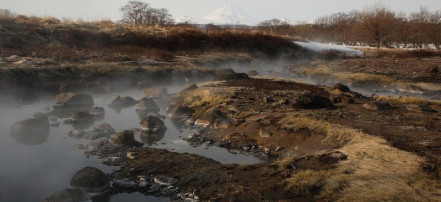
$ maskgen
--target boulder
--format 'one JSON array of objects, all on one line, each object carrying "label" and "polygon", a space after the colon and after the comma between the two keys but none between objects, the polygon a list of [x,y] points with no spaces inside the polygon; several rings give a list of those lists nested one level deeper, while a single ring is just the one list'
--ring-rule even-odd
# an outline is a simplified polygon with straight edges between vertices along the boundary
[{"label": "boulder", "polygon": [[226,129],[233,125],[234,125],[234,121],[232,119],[222,118],[217,118],[214,122],[214,128],[217,129]]},{"label": "boulder", "polygon": [[104,108],[102,107],[95,107],[93,108],[88,112],[95,117],[100,118],[104,118],[105,114]]},{"label": "boulder", "polygon": [[364,104],[363,107],[370,110],[382,111],[383,110],[388,110],[392,109],[392,106],[387,102],[377,101],[373,101],[375,102],[369,102]]},{"label": "boulder", "polygon": [[107,175],[99,169],[91,167],[86,167],[75,173],[71,180],[70,185],[75,188],[92,189],[100,190],[104,190],[109,187],[109,183],[110,181]]},{"label": "boulder", "polygon": [[298,96],[293,103],[293,108],[298,109],[318,109],[325,108],[334,109],[335,107],[332,103],[329,98],[318,95],[317,95],[310,93],[305,93]]},{"label": "boulder", "polygon": [[125,130],[118,133],[117,134],[113,142],[115,145],[132,147],[133,146],[142,146],[143,144],[139,142],[136,141],[134,137],[134,132],[130,130]]},{"label": "boulder", "polygon": [[64,93],[58,94],[55,98],[56,104],[53,109],[62,108],[90,108],[94,106],[94,102],[92,96],[88,94],[74,93],[70,92],[68,93]]},{"label": "boulder", "polygon": [[114,108],[123,108],[130,107],[134,106],[137,102],[135,99],[129,96],[118,96],[113,100],[109,106],[113,107]]},{"label": "boulder", "polygon": [[140,123],[140,128],[143,132],[152,133],[162,132],[166,130],[166,128],[164,122],[159,118],[155,116],[147,116],[143,118]]},{"label": "boulder", "polygon": [[159,141],[163,139],[165,135],[165,130],[161,131],[159,131],[154,133],[148,132],[142,132],[140,133],[140,137],[142,141],[143,142],[149,146],[150,146],[154,143]]},{"label": "boulder", "polygon": [[202,114],[195,122],[196,125],[205,127],[212,124],[218,119],[226,119],[228,118],[224,113],[219,110],[212,110]]},{"label": "boulder", "polygon": [[80,123],[93,122],[95,121],[95,117],[91,114],[89,112],[81,111],[77,111],[79,112],[75,112],[71,117],[72,122],[75,123]]},{"label": "boulder", "polygon": [[339,90],[341,92],[350,92],[350,88],[347,86],[343,84],[339,83],[335,84],[332,88],[332,90]]},{"label": "boulder", "polygon": [[76,188],[68,188],[57,192],[45,200],[45,202],[74,202],[87,201],[91,201],[91,200],[88,195],[84,190]]},{"label": "boulder", "polygon": [[109,137],[115,134],[116,134],[116,132],[111,125],[110,125],[106,123],[102,123],[102,124],[96,126],[87,134],[87,138],[93,140],[105,137]]},{"label": "boulder", "polygon": [[85,131],[81,130],[73,130],[69,132],[68,135],[70,137],[77,138],[79,139],[85,137],[86,133]]},{"label": "boulder", "polygon": [[189,107],[179,105],[174,107],[173,108],[169,113],[169,115],[173,118],[183,118],[185,119],[191,117],[195,111],[195,110]]},{"label": "boulder", "polygon": [[160,109],[153,100],[153,99],[145,97],[144,97],[137,104],[135,109],[141,119],[149,113],[157,113],[161,110]]},{"label": "boulder", "polygon": [[37,145],[41,144],[46,141],[49,134],[49,122],[48,117],[43,114],[37,114],[32,118],[27,119],[18,122],[14,124],[10,127],[9,132],[12,137],[16,142],[28,145]]}]

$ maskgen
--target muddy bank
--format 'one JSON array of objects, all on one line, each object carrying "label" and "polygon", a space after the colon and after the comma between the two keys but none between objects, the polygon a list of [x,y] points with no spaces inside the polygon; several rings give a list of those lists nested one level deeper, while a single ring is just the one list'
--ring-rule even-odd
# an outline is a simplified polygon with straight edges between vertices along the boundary
[{"label": "muddy bank", "polygon": [[[191,199],[205,201],[210,200],[221,201],[230,200],[243,201],[282,200],[312,200],[321,188],[316,186],[313,194],[296,194],[290,191],[283,179],[289,177],[295,173],[310,169],[319,171],[334,168],[335,164],[346,159],[346,155],[339,153],[331,153],[315,156],[308,156],[296,158],[282,165],[278,162],[269,162],[250,165],[222,164],[211,159],[188,153],[180,154],[165,150],[148,148],[114,149],[105,146],[99,148],[98,151],[105,151],[100,155],[109,156],[120,155],[122,168],[112,174],[114,190],[115,193],[138,191],[149,195],[168,196],[175,200]],[[149,183],[145,186],[140,184],[140,178]]]},{"label": "muddy bank", "polygon": [[[441,127],[438,123],[440,119],[441,104],[435,102],[407,99],[380,99],[383,97],[365,97],[358,93],[350,91],[348,87],[340,84],[332,87],[316,86],[275,79],[242,79],[239,80],[202,83],[188,90],[183,91],[174,97],[175,102],[170,109],[170,115],[179,117],[182,122],[192,127],[198,128],[200,136],[211,141],[215,144],[226,148],[252,152],[266,155],[275,159],[295,159],[303,156],[315,156],[319,154],[340,151],[349,158],[355,158],[349,155],[346,148],[359,144],[367,144],[369,139],[375,139],[371,135],[386,139],[395,147],[412,153],[403,153],[398,155],[411,155],[404,158],[425,158],[426,161],[414,160],[412,165],[402,165],[409,169],[413,169],[419,176],[415,181],[433,179],[437,176],[436,171],[440,166],[437,150],[433,149]],[[308,196],[312,195],[329,197],[329,184],[323,183],[324,189],[308,187],[306,191]],[[371,142],[373,158],[378,160],[385,157],[377,157],[379,150],[390,151],[398,149],[374,149],[384,147]],[[290,187],[300,186],[288,178],[296,178],[296,174],[285,178],[291,183]],[[333,197],[352,197],[356,195],[345,195],[344,187],[342,192]],[[405,173],[396,179],[398,184],[398,180],[413,178]],[[397,192],[392,192],[387,196],[374,195],[381,198],[392,196]],[[384,161],[382,165],[399,163],[391,161]],[[354,140],[359,138],[366,139],[355,144]],[[356,146],[357,150],[364,150],[365,146]],[[348,165],[344,163],[339,165],[339,169]],[[366,162],[362,159],[355,164]],[[420,189],[412,185],[412,190]],[[335,174],[331,174],[328,178],[332,179]],[[388,173],[395,169],[387,169]],[[380,174],[373,171],[372,175]],[[382,142],[381,138],[374,140]],[[374,177],[373,181],[381,179]],[[389,156],[388,151],[383,155]],[[429,170],[427,174],[420,174]],[[321,172],[320,175],[328,175]]]}]

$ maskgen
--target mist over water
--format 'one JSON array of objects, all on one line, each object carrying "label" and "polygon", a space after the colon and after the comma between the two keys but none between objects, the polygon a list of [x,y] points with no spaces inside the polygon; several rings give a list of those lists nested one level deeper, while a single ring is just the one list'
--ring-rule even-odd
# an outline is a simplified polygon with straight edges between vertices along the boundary
[{"label": "mist over water", "polygon": [[[106,173],[110,173],[117,168],[101,164],[101,160],[94,156],[85,156],[84,151],[75,146],[79,144],[88,145],[91,140],[68,137],[68,132],[74,129],[72,125],[60,123],[58,127],[50,126],[48,136],[43,135],[43,140],[35,144],[27,144],[26,140],[18,141],[11,136],[9,130],[14,123],[30,118],[37,112],[48,112],[48,107],[54,106],[55,102],[53,98],[44,97],[37,101],[23,105],[7,103],[0,103],[0,159],[2,163],[0,167],[1,176],[0,187],[0,201],[41,201],[58,191],[69,188],[71,178],[79,170],[86,166],[96,167]],[[149,143],[152,148],[164,148],[181,153],[186,152],[193,153],[213,159],[223,163],[236,163],[240,164],[247,163],[251,164],[261,162],[258,158],[251,155],[229,153],[226,149],[213,146],[204,145],[193,147],[183,140],[191,132],[187,129],[179,129],[167,117],[164,121],[167,129],[163,137]],[[128,95],[138,100],[143,97],[143,92],[139,90],[126,90],[115,93],[101,94],[92,94],[96,107],[105,107],[105,120],[98,120],[84,130],[91,130],[93,126],[103,123],[108,123],[117,131],[139,128],[140,124],[140,119],[134,107],[124,108],[119,111],[115,111],[108,106],[115,97]],[[132,201],[149,199],[167,201],[168,199],[164,198],[146,197],[141,194],[118,194],[110,201]],[[167,86],[170,93],[176,93],[186,85]],[[138,132],[134,135],[138,141],[143,142]],[[165,116],[165,110],[161,109],[160,114]],[[64,118],[59,118],[57,122],[63,122]]]}]

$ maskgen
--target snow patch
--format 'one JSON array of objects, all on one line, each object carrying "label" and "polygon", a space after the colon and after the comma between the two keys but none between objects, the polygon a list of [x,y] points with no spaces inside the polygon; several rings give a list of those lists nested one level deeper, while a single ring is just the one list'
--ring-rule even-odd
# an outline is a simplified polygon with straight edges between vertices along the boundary
[{"label": "snow patch", "polygon": [[359,50],[355,50],[343,45],[337,45],[327,44],[315,42],[306,42],[294,41],[294,43],[306,49],[308,49],[317,52],[322,52],[326,51],[333,50],[343,53],[347,55],[362,56],[364,55],[364,52]]}]

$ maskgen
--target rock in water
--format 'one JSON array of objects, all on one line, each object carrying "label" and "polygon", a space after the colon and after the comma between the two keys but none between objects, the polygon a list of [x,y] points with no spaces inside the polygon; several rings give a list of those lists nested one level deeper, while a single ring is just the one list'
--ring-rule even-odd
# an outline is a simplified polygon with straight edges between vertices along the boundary
[{"label": "rock in water", "polygon": [[195,111],[195,110],[189,107],[183,106],[175,106],[169,113],[170,117],[174,119],[186,119],[192,116],[192,115]]},{"label": "rock in water", "polygon": [[88,112],[92,115],[97,118],[104,118],[105,114],[105,112],[103,107],[95,107],[93,108]]},{"label": "rock in water", "polygon": [[153,100],[154,99],[144,97],[137,104],[135,109],[141,119],[149,113],[156,113],[160,111],[160,109]]},{"label": "rock in water", "polygon": [[9,130],[10,135],[12,136],[14,140],[20,143],[28,145],[37,145],[41,144],[46,141],[49,134],[49,122],[48,117],[42,114],[35,114],[34,118],[30,118],[13,124]]},{"label": "rock in water", "polygon": [[156,133],[148,132],[142,132],[140,135],[140,137],[142,141],[143,142],[149,146],[150,146],[154,143],[159,141],[163,139],[165,135],[165,129],[164,131],[154,132]]},{"label": "rock in water", "polygon": [[130,147],[135,146],[141,146],[144,144],[139,142],[138,142],[135,140],[133,131],[129,130],[125,130],[118,133],[117,134],[113,142],[115,144],[121,146],[126,146]]},{"label": "rock in water", "polygon": [[71,117],[72,122],[75,123],[80,123],[91,122],[95,121],[95,119],[93,115],[87,112],[81,111],[77,111],[79,112],[75,112]]},{"label": "rock in water", "polygon": [[109,179],[107,175],[99,169],[91,167],[85,167],[79,171],[75,173],[75,174],[72,178],[70,184],[73,187],[78,188],[98,190],[102,191],[109,187]]},{"label": "rock in water", "polygon": [[166,129],[164,122],[159,118],[154,116],[148,116],[144,118],[143,118],[140,123],[140,129],[144,132],[151,133],[155,133],[165,131]]},{"label": "rock in water", "polygon": [[53,109],[66,108],[90,108],[94,106],[94,102],[92,96],[88,94],[74,93],[70,92],[68,93],[64,93],[58,94],[55,98],[56,104]]},{"label": "rock in water", "polygon": [[119,96],[115,98],[109,106],[110,106],[114,108],[123,108],[130,107],[134,106],[137,102],[135,99],[129,96]]},{"label": "rock in water", "polygon": [[91,200],[88,196],[86,192],[81,189],[75,188],[68,188],[70,189],[66,189],[57,192],[45,200],[45,202],[72,202],[89,201]]},{"label": "rock in water", "polygon": [[108,123],[104,123],[99,125],[98,125],[93,128],[89,133],[87,136],[87,138],[94,140],[97,139],[104,137],[109,137],[115,134],[116,132],[111,125],[107,124]]}]

